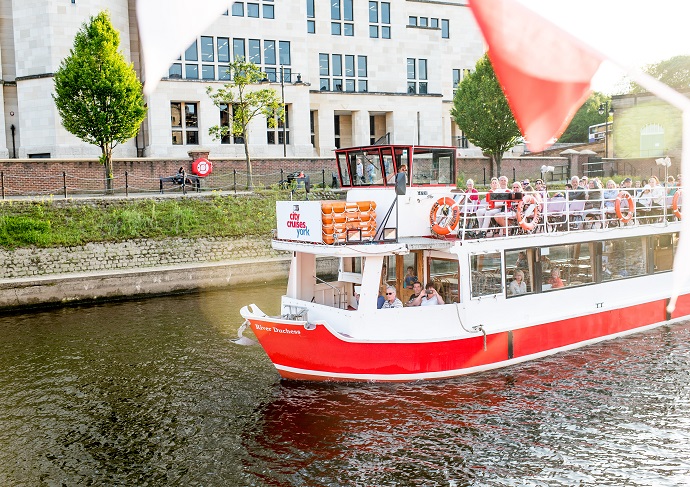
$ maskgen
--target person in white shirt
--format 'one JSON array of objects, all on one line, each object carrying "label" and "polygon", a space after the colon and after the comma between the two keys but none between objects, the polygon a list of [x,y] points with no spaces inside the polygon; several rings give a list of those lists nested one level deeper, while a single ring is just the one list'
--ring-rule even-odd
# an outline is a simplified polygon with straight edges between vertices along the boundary
[{"label": "person in white shirt", "polygon": [[428,283],[425,287],[425,293],[422,293],[420,306],[441,305],[445,304],[441,296],[439,295],[434,286],[433,283]]},{"label": "person in white shirt", "polygon": [[383,304],[382,309],[399,308],[403,307],[401,300],[396,297],[396,290],[394,286],[387,286],[386,291],[385,301]]}]

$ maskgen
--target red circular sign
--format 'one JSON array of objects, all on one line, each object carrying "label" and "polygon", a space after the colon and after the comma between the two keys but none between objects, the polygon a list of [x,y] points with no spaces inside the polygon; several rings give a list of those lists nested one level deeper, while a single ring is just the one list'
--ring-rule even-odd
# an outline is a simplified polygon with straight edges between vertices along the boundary
[{"label": "red circular sign", "polygon": [[192,172],[196,175],[200,177],[205,177],[211,174],[212,170],[212,163],[207,159],[202,157],[195,160],[192,165]]}]

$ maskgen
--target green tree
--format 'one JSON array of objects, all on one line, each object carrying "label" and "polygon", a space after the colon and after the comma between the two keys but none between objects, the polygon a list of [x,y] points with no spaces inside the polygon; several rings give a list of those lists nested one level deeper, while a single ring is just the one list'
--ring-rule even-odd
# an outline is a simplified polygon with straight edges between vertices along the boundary
[{"label": "green tree", "polygon": [[610,107],[610,97],[598,92],[593,92],[585,103],[579,109],[562,135],[558,139],[559,142],[568,143],[587,143],[589,140],[589,126],[604,123],[609,117],[608,113],[600,114],[598,112],[600,105],[608,103]]},{"label": "green tree", "polygon": [[501,87],[498,82],[488,56],[485,54],[477,63],[474,72],[465,77],[459,85],[453,100],[454,106],[451,110],[451,115],[458,126],[471,143],[480,148],[492,159],[491,172],[493,176],[493,163],[496,167],[496,174],[501,174],[501,163],[504,152],[515,146],[519,139],[520,132]]},{"label": "green tree", "polygon": [[[690,55],[679,55],[645,67],[644,71],[648,74],[671,87],[682,90],[690,89]],[[630,82],[630,93],[636,93],[647,92],[647,90],[634,82]]]},{"label": "green tree", "polygon": [[102,152],[100,160],[105,167],[107,191],[112,191],[112,154],[115,147],[135,136],[146,114],[141,85],[131,63],[127,63],[119,48],[119,32],[112,26],[108,12],[101,12],[84,24],[75,36],[74,45],[69,54],[62,62],[54,76],[55,93],[53,98],[65,129],[87,143],[98,146]]},{"label": "green tree", "polygon": [[217,125],[209,128],[209,134],[216,140],[229,135],[242,137],[244,146],[247,171],[247,189],[253,189],[252,170],[251,160],[248,146],[249,140],[248,126],[258,116],[265,117],[269,127],[276,127],[278,120],[284,121],[284,108],[280,98],[275,90],[271,88],[255,88],[251,86],[260,83],[267,78],[258,66],[251,62],[246,61],[239,56],[229,66],[228,70],[231,81],[216,90],[209,86],[206,91],[216,107],[227,111],[229,119],[228,125]]}]

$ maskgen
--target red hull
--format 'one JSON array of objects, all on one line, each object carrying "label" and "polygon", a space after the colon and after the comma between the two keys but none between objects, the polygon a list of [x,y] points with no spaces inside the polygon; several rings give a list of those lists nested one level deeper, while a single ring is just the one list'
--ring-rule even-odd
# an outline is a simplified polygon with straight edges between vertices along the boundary
[{"label": "red hull", "polygon": [[690,315],[690,294],[679,297],[676,309],[670,317],[666,312],[666,299],[613,310],[487,335],[485,349],[483,336],[438,342],[398,343],[363,342],[347,341],[334,335],[323,325],[309,331],[299,324],[272,323],[269,319],[249,318],[254,333],[283,378],[310,380],[352,380],[401,381],[455,376],[507,365],[584,344],[651,326],[661,324],[668,320]]}]

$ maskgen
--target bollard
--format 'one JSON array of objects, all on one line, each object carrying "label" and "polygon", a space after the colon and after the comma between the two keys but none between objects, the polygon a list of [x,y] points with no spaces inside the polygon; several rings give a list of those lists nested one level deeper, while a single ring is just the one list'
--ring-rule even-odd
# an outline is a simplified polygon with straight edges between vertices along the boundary
[{"label": "bollard", "polygon": [[483,171],[483,185],[486,186],[486,169],[484,166]]},{"label": "bollard", "polygon": [[516,181],[516,170],[514,166],[513,169],[513,178],[512,180],[513,182]]},{"label": "bollard", "polygon": [[125,187],[126,197],[128,197],[128,171],[125,171]]},{"label": "bollard", "polygon": [[322,169],[322,188],[324,189],[326,188],[325,179],[325,169]]},{"label": "bollard", "polygon": [[65,199],[67,198],[67,194],[66,177],[66,172],[63,171],[62,176],[63,174],[63,185],[64,197]]},{"label": "bollard", "polygon": [[182,189],[183,195],[186,195],[186,172],[183,168],[182,173]]},{"label": "bollard", "polygon": [[285,185],[284,175],[284,171],[282,167],[280,170],[280,185]]},{"label": "bollard", "polygon": [[233,169],[233,186],[235,194],[237,192],[236,181],[236,169]]},{"label": "bollard", "polygon": [[2,198],[4,201],[5,197],[5,193],[4,178],[4,172],[0,172],[0,184],[2,192]]}]

